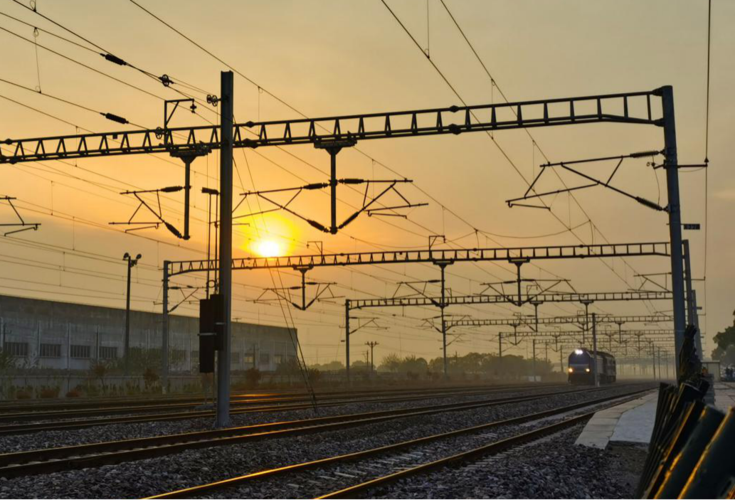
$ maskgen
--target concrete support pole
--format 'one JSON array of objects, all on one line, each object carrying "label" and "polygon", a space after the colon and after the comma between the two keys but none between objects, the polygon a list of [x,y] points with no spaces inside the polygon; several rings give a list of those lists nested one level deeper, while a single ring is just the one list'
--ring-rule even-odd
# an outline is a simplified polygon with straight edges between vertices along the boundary
[{"label": "concrete support pole", "polygon": [[162,387],[165,392],[168,386],[169,364],[169,302],[169,271],[170,261],[164,259],[163,266],[163,289],[162,293],[163,297],[162,312],[162,345],[161,350],[162,364],[161,377]]},{"label": "concrete support pole", "polygon": [[597,354],[597,345],[596,322],[596,313],[592,312],[592,329],[593,351],[593,376],[594,384],[597,388],[600,385]]},{"label": "concrete support pole", "polygon": [[685,282],[687,313],[687,323],[693,325],[697,328],[695,339],[695,346],[697,350],[697,355],[701,361],[703,357],[701,339],[701,333],[698,328],[699,325],[696,301],[696,294],[692,284],[692,274],[690,250],[689,240],[683,240],[684,264]]},{"label": "concrete support pole", "polygon": [[654,380],[656,380],[657,376],[656,375],[656,353],[655,348],[652,342],[649,344],[651,349],[652,355],[652,375]]},{"label": "concrete support pole", "polygon": [[446,382],[449,378],[448,371],[447,344],[447,331],[445,313],[446,301],[445,270],[446,264],[439,264],[441,275],[441,302],[440,306],[441,316],[441,328],[443,348],[443,361],[444,379]]},{"label": "concrete support pole", "polygon": [[532,369],[533,381],[535,384],[536,380],[536,338],[532,339]]},{"label": "concrete support pole", "polygon": [[347,384],[351,386],[350,358],[350,307],[351,301],[348,299],[346,299],[345,304],[345,350],[346,370],[346,374]]},{"label": "concrete support pole", "polygon": [[685,301],[683,267],[683,255],[681,210],[678,171],[678,157],[674,106],[673,87],[665,86],[660,89],[662,101],[663,121],[665,152],[665,167],[666,171],[670,240],[670,248],[672,283],[676,362],[678,371],[679,355],[684,341],[685,321]]},{"label": "concrete support pole", "polygon": [[221,107],[220,140],[221,144],[220,153],[220,202],[219,291],[222,296],[223,315],[221,333],[223,337],[222,347],[217,356],[217,392],[216,427],[227,427],[230,422],[230,375],[232,283],[232,204],[233,182],[233,105],[234,91],[233,72],[221,72],[221,95],[220,99]]},{"label": "concrete support pole", "polygon": [[127,378],[130,374],[130,321],[131,293],[131,276],[132,268],[130,258],[127,261],[127,275],[126,298],[125,328],[124,339],[124,374]]}]

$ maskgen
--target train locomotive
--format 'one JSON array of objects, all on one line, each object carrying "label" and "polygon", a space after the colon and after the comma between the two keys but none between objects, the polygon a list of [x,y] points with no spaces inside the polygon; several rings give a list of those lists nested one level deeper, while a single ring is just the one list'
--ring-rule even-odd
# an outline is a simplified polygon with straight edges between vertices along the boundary
[{"label": "train locomotive", "polygon": [[[594,354],[589,350],[584,348],[580,348],[575,350],[569,355],[568,362],[568,381],[572,384],[579,384],[594,385]],[[616,364],[615,357],[608,353],[597,351],[596,358],[599,381],[602,384],[614,383],[616,380]]]}]

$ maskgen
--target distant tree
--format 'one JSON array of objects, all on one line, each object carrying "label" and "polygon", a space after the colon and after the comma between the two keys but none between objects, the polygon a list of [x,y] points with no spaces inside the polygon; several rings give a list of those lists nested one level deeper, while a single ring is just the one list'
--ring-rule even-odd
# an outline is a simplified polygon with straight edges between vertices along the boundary
[{"label": "distant tree", "polygon": [[[730,347],[735,345],[735,320],[732,326],[726,327],[724,331],[719,332],[715,335],[714,340],[716,342],[717,346],[712,353],[712,359],[719,360],[723,362],[727,362],[723,358],[727,353]],[[733,316],[735,316],[735,312],[733,312]]]},{"label": "distant tree", "polygon": [[288,357],[277,366],[275,372],[276,376],[282,380],[284,379],[290,384],[293,378],[298,378],[301,370],[298,361],[295,357]]},{"label": "distant tree", "polygon": [[351,369],[357,371],[368,371],[370,367],[371,366],[367,363],[363,361],[358,360],[351,363]]},{"label": "distant tree", "polygon": [[322,364],[318,364],[310,365],[309,368],[314,368],[319,370],[323,372],[328,372],[341,371],[345,369],[345,367],[343,363],[339,361],[331,361],[333,362]]},{"label": "distant tree", "polygon": [[383,371],[388,371],[394,373],[398,372],[400,368],[402,361],[398,355],[394,353],[391,353],[383,358],[378,370]]}]

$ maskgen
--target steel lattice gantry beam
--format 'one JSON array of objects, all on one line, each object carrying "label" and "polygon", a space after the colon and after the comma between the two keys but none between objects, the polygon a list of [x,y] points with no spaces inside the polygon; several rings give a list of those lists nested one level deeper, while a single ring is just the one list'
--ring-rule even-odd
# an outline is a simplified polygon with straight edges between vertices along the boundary
[{"label": "steel lattice gantry beam", "polygon": [[[515,326],[536,324],[537,318],[534,316],[519,316],[515,318],[491,319],[466,319],[450,321],[446,322],[448,327],[507,326]],[[598,316],[596,321],[598,324],[607,323],[650,323],[669,322],[673,321],[673,317],[669,315],[655,315],[647,316],[644,315],[640,316]],[[585,316],[580,315],[578,316],[569,316],[538,318],[538,325],[569,324],[578,324],[583,325],[587,323]]]},{"label": "steel lattice gantry beam", "polygon": [[[532,301],[542,303],[554,303],[592,301],[632,301],[655,300],[672,300],[672,293],[667,291],[638,291],[634,292],[611,292],[589,293],[552,293],[531,295],[525,296],[526,302]],[[381,307],[439,306],[441,298],[418,296],[420,297],[399,297],[349,300],[349,310],[355,310],[364,308]],[[472,295],[468,296],[447,296],[444,301],[445,305],[468,305],[514,303],[516,297],[505,295]]]},{"label": "steel lattice gantry beam", "polygon": [[[601,329],[596,332],[607,337],[611,337],[635,338],[639,336],[646,336],[672,338],[673,330],[669,329],[653,329],[631,330],[605,330]],[[536,332],[537,331],[499,332],[505,335],[522,334],[528,336],[538,335],[543,336],[553,336],[576,335],[583,333],[581,330],[545,330]]]},{"label": "steel lattice gantry beam", "polygon": [[[515,259],[528,259],[532,260],[602,258],[644,256],[670,256],[670,245],[666,242],[638,243],[579,245],[506,248],[465,249],[439,250],[433,249],[401,251],[364,252],[276,257],[269,258],[261,257],[238,258],[232,260],[232,270],[283,269],[309,269],[317,267],[340,267],[345,266],[420,263],[503,261],[509,262]],[[197,272],[218,271],[218,260],[191,260],[189,261],[165,261],[169,276]]]},{"label": "steel lattice gantry beam", "polygon": [[[240,123],[233,125],[233,148],[244,148],[325,143],[347,140],[358,141],[374,139],[455,134],[471,132],[607,122],[664,126],[663,107],[658,106],[655,98],[662,97],[666,88],[649,91],[469,106],[456,106],[408,111],[324,117],[320,118]],[[167,153],[178,150],[191,150],[203,145],[212,149],[221,149],[220,127],[216,125],[95,133],[21,139],[7,139],[1,142],[14,150],[10,155],[0,154],[0,163],[7,163],[152,153]]]}]

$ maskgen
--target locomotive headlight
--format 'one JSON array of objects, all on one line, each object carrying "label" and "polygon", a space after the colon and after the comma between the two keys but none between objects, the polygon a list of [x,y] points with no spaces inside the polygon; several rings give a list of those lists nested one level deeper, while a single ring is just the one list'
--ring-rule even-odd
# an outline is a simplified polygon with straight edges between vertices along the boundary
[{"label": "locomotive headlight", "polygon": [[574,353],[577,355],[581,355],[584,354],[584,351],[580,349],[575,349]]},{"label": "locomotive headlight", "polygon": [[589,370],[591,369],[587,368],[584,370],[589,373],[591,371]]},{"label": "locomotive headlight", "polygon": [[573,368],[569,367],[568,370],[569,373],[573,373]]}]

